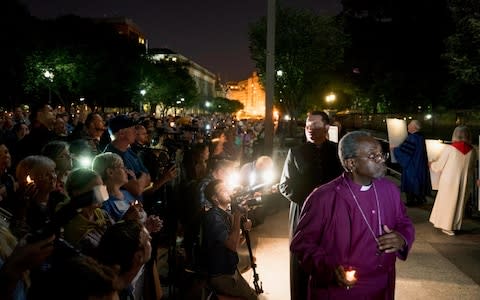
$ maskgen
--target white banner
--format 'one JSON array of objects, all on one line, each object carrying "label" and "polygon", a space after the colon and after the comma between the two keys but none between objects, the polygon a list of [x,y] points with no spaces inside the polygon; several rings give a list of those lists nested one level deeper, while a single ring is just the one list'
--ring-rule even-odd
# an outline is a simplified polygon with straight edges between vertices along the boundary
[{"label": "white banner", "polygon": [[[437,160],[440,156],[443,150],[446,146],[441,140],[426,139],[425,141],[428,160],[430,162]],[[440,177],[440,173],[433,172],[431,169],[430,171],[431,182],[432,186],[432,190],[438,190],[439,181]]]},{"label": "white banner", "polygon": [[336,126],[329,125],[328,135],[328,139],[333,142],[338,143],[338,129],[340,129]]},{"label": "white banner", "polygon": [[[407,137],[408,133],[407,132],[407,128],[406,121],[402,119],[386,119],[388,138],[390,148],[399,146]],[[391,162],[395,163],[396,161],[393,151],[391,151]]]}]

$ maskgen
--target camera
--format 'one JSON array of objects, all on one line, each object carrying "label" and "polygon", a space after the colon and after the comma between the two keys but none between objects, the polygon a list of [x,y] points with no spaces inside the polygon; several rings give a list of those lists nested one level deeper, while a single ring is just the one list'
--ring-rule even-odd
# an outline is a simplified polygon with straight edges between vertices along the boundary
[{"label": "camera", "polygon": [[234,212],[236,208],[243,212],[244,211],[248,211],[256,208],[262,206],[262,200],[261,196],[257,196],[255,195],[255,191],[249,190],[243,192],[242,191],[235,193],[231,196],[231,207]]}]

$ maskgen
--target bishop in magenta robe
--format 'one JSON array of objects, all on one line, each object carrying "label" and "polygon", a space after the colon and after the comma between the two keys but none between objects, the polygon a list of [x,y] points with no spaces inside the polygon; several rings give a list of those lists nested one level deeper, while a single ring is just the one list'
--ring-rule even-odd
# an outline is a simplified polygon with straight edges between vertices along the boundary
[{"label": "bishop in magenta robe", "polygon": [[[395,284],[395,266],[396,256],[405,261],[413,243],[415,234],[413,225],[406,213],[406,209],[400,198],[400,192],[396,185],[384,178],[373,178],[370,185],[361,185],[354,182],[346,171],[344,174],[332,181],[314,190],[307,199],[302,209],[300,220],[291,244],[291,251],[297,255],[301,265],[309,275],[309,299],[393,299]],[[379,237],[393,231],[403,238],[405,242],[402,248],[393,252],[379,250]],[[345,270],[352,269],[356,271],[356,283],[351,286],[340,286],[335,278],[335,269],[342,265]]]}]

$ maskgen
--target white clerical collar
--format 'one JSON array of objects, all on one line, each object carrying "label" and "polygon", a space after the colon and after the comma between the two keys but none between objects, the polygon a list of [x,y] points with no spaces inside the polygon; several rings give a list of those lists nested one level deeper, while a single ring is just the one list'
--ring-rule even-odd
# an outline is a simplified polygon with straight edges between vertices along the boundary
[{"label": "white clerical collar", "polygon": [[360,189],[360,191],[368,191],[372,186],[372,184],[368,185],[362,185]]}]

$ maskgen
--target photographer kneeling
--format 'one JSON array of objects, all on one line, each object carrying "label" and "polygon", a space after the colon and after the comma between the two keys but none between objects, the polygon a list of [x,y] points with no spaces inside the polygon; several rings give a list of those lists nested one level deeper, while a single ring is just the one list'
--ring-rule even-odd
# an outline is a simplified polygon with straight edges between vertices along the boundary
[{"label": "photographer kneeling", "polygon": [[239,272],[237,267],[239,260],[237,250],[241,240],[241,222],[245,221],[244,228],[248,230],[252,227],[250,220],[242,220],[242,210],[236,205],[232,205],[233,215],[227,211],[232,202],[228,190],[222,180],[213,180],[205,187],[205,195],[207,199],[214,206],[205,213],[203,224],[203,237],[202,244],[204,252],[207,274],[208,272],[210,286],[219,294],[244,298],[245,299],[257,299],[257,294],[249,285]]}]

